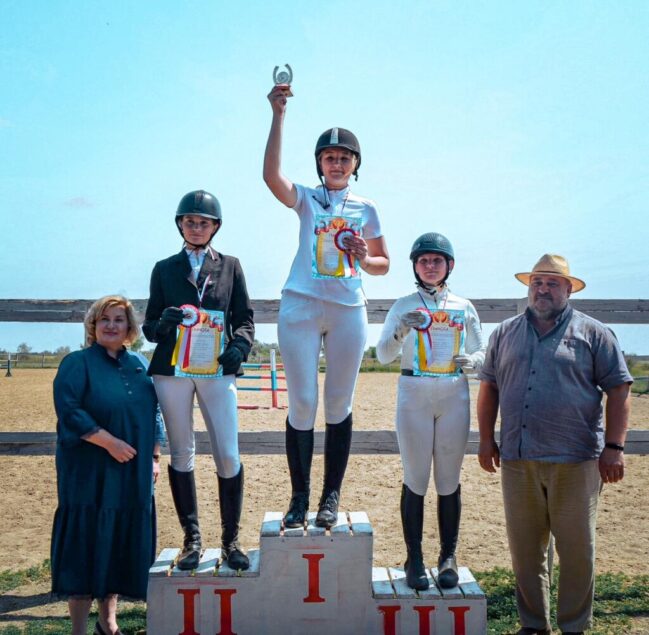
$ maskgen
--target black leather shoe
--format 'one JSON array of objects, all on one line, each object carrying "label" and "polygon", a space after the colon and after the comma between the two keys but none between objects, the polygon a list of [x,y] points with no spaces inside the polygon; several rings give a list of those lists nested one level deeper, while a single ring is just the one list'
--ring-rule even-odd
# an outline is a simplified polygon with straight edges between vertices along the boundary
[{"label": "black leather shoe", "polygon": [[[93,635],[108,635],[110,634],[103,630],[99,622],[100,621],[97,621],[94,628]],[[115,634],[116,635],[122,635],[122,631],[118,629]]]},{"label": "black leather shoe", "polygon": [[429,582],[426,573],[421,552],[414,554],[409,554],[404,564],[404,568],[406,575],[406,582],[409,587],[418,591],[429,589]]},{"label": "black leather shoe", "polygon": [[308,493],[298,492],[292,496],[287,513],[285,514],[284,521],[285,528],[294,528],[303,527],[305,523],[307,515],[309,502],[309,497]]},{"label": "black leather shoe", "polygon": [[339,495],[337,491],[333,490],[326,495],[323,495],[320,501],[319,509],[315,521],[315,526],[322,527],[329,529],[337,523],[337,519],[339,499]]},{"label": "black leather shoe", "polygon": [[239,543],[230,543],[232,544],[222,546],[222,558],[226,561],[229,568],[235,570],[247,570],[249,567],[249,560],[246,554],[242,552]]},{"label": "black leather shoe", "polygon": [[185,541],[184,547],[176,562],[176,566],[181,570],[193,570],[197,568],[200,560],[201,550],[201,542],[200,541]]},{"label": "black leather shoe", "polygon": [[552,635],[552,629],[536,629],[532,627],[524,627],[517,631],[516,635]]},{"label": "black leather shoe", "polygon": [[438,580],[440,587],[448,589],[457,586],[459,580],[457,564],[455,555],[450,555],[439,563],[438,570]]}]

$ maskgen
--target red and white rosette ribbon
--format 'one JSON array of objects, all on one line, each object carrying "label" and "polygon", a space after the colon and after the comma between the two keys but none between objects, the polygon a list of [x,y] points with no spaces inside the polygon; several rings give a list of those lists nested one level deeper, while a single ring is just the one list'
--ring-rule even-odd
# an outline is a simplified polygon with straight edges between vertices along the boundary
[{"label": "red and white rosette ribbon", "polygon": [[193,305],[189,304],[185,304],[180,306],[184,316],[181,325],[187,328],[190,328],[197,324],[199,320],[199,312],[198,308]]},{"label": "red and white rosette ribbon", "polygon": [[431,311],[426,307],[418,307],[416,310],[423,314],[426,320],[420,325],[414,327],[416,331],[425,334],[424,345],[427,355],[427,366],[430,365],[432,358],[432,354],[433,344],[431,334],[429,330],[433,322],[433,317]]},{"label": "red and white rosette ribbon", "polygon": [[428,331],[433,321],[432,314],[429,309],[423,307],[419,307],[415,310],[423,314],[425,318],[425,320],[423,324],[414,327],[417,331],[424,332]]},{"label": "red and white rosette ribbon", "polygon": [[347,249],[344,243],[347,237],[354,237],[355,233],[352,229],[348,228],[342,228],[335,234],[334,239],[334,243],[336,247],[339,251],[346,251]]},{"label": "red and white rosette ribbon", "polygon": [[347,249],[345,245],[345,239],[349,237],[354,237],[357,235],[355,231],[350,228],[346,227],[339,230],[334,237],[334,244],[338,250],[345,253],[345,257],[347,261],[352,276],[356,276],[356,271],[354,265],[354,258],[351,254],[347,253]]}]

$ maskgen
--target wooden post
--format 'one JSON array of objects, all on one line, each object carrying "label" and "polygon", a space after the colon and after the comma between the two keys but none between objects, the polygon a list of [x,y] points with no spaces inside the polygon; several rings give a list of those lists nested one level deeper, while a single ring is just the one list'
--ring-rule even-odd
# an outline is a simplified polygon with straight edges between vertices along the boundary
[{"label": "wooden post", "polygon": [[11,353],[7,353],[8,358],[7,361],[7,371],[5,376],[8,377],[12,377],[11,368]]}]

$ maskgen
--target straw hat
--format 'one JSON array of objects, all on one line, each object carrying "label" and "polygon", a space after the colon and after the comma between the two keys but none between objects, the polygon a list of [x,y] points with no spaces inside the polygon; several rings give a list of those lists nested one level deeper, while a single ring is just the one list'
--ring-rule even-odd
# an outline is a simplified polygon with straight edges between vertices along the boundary
[{"label": "straw hat", "polygon": [[530,272],[516,273],[515,277],[524,284],[529,286],[531,275],[551,275],[565,278],[571,282],[573,294],[585,288],[586,283],[580,279],[570,275],[569,266],[567,261],[564,257],[554,254],[544,254],[541,258],[534,266],[533,270]]}]

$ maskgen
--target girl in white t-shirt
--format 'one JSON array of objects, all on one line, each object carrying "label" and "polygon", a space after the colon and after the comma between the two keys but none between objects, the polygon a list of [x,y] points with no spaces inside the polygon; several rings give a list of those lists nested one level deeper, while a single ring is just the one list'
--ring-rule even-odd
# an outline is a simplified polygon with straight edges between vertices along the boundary
[{"label": "girl in white t-shirt", "polygon": [[358,372],[365,347],[367,331],[366,300],[361,286],[360,270],[372,275],[384,275],[389,269],[389,259],[376,208],[373,201],[351,194],[348,183],[352,174],[357,178],[361,160],[360,146],[354,134],[343,128],[330,128],[318,138],[315,151],[316,165],[321,185],[314,189],[295,184],[281,172],[281,147],[283,123],[290,91],[288,85],[276,85],[268,96],[273,112],[272,122],[264,158],[264,180],[276,198],[297,213],[300,221],[299,247],[282,293],[278,322],[278,336],[288,387],[289,412],[286,424],[286,449],[292,488],[292,497],[284,520],[286,528],[304,526],[309,504],[310,474],[313,451],[314,426],[318,400],[318,373],[320,352],[323,347],[327,365],[324,393],[326,429],[325,436],[325,472],[316,525],[329,528],[336,524],[340,492],[350,450],[352,426],[352,402]]},{"label": "girl in white t-shirt", "polygon": [[396,428],[404,475],[401,500],[401,515],[407,551],[405,566],[408,586],[424,591],[429,585],[423,562],[422,543],[424,498],[428,488],[432,463],[435,489],[438,495],[437,511],[440,541],[440,552],[438,560],[438,582],[442,588],[455,587],[459,579],[455,554],[459,530],[461,505],[459,478],[470,426],[469,391],[465,371],[477,371],[483,365],[485,350],[478,314],[470,301],[451,293],[446,283],[455,263],[453,247],[444,235],[428,232],[416,239],[410,254],[417,286],[416,292],[397,300],[388,313],[377,348],[377,358],[383,363],[389,363],[401,352],[401,375],[398,386]]}]

